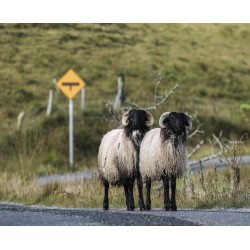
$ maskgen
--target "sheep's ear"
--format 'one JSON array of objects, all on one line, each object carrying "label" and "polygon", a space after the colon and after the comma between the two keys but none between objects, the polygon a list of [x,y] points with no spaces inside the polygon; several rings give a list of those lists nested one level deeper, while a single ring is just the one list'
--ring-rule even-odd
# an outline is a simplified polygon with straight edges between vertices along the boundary
[{"label": "sheep's ear", "polygon": [[129,115],[129,111],[128,111],[125,113],[124,114],[122,117],[122,124],[123,126],[127,126],[129,122],[128,119]]},{"label": "sheep's ear", "polygon": [[154,123],[154,119],[151,113],[147,112],[146,111],[147,115],[147,119],[148,119],[146,123],[146,126],[149,127],[153,125]]},{"label": "sheep's ear", "polygon": [[192,129],[192,121],[191,117],[186,114],[183,113],[184,117],[185,127],[186,125],[188,129]]},{"label": "sheep's ear", "polygon": [[165,128],[165,127],[164,123],[163,123],[166,118],[168,117],[171,112],[166,112],[162,114],[159,120],[159,125],[161,128]]}]

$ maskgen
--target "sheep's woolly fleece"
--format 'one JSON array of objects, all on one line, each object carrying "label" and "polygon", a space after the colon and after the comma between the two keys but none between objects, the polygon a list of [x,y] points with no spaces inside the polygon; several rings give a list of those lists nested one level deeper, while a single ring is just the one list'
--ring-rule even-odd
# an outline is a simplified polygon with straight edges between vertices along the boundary
[{"label": "sheep's woolly fleece", "polygon": [[103,178],[107,181],[113,184],[120,183],[121,179],[134,177],[136,173],[136,169],[137,153],[135,148],[131,140],[127,137],[124,129],[115,129],[105,134],[100,145],[98,157],[98,167],[100,175]]},{"label": "sheep's woolly fleece", "polygon": [[141,144],[140,153],[140,167],[141,175],[144,182],[148,177],[154,180],[159,180],[163,174],[167,175],[174,174],[178,177],[180,177],[184,174],[187,162],[187,153],[186,144],[180,142],[176,148],[174,147],[173,142],[174,137],[162,142],[160,134],[161,128],[153,129],[146,134]]}]

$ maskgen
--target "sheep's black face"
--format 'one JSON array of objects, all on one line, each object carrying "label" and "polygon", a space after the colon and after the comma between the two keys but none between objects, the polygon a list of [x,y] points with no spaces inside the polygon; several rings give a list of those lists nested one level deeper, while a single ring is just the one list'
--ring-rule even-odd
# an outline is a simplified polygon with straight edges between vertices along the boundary
[{"label": "sheep's black face", "polygon": [[132,141],[135,146],[136,149],[139,150],[140,144],[145,134],[149,129],[150,128],[146,125],[148,121],[148,114],[143,110],[131,110],[130,112],[129,110],[128,121],[128,125],[124,128],[127,134],[127,135]]},{"label": "sheep's black face", "polygon": [[131,110],[130,112],[129,110],[128,124],[128,128],[132,129],[133,130],[143,130],[149,128],[146,125],[147,120],[148,122],[148,117],[147,113],[143,110]]},{"label": "sheep's black face", "polygon": [[188,123],[187,116],[183,113],[171,112],[168,117],[165,118],[163,122],[163,124],[175,134],[182,134],[186,132],[186,128],[189,124]]}]

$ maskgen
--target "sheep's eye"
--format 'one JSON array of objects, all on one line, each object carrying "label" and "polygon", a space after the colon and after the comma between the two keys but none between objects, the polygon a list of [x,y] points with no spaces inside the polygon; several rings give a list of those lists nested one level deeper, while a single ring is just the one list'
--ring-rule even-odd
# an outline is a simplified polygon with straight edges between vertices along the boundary
[{"label": "sheep's eye", "polygon": [[128,120],[131,122],[133,119],[133,117],[129,116]]},{"label": "sheep's eye", "polygon": [[171,118],[166,118],[164,121],[166,124],[170,121],[171,121]]},{"label": "sheep's eye", "polygon": [[170,118],[170,122],[174,122],[175,120],[175,118],[171,117]]}]

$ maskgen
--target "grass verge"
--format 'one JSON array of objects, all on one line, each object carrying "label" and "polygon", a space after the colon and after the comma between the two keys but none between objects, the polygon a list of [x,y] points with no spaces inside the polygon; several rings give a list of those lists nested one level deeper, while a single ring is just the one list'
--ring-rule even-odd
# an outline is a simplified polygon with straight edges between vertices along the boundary
[{"label": "grass verge", "polygon": [[[96,177],[90,180],[60,183],[56,182],[44,185],[39,185],[32,180],[25,178],[20,175],[15,177],[2,173],[0,176],[0,200],[7,202],[17,202],[25,204],[37,204],[51,206],[78,208],[91,208],[102,207],[103,193],[103,188],[100,180]],[[233,198],[230,193],[230,177],[229,170],[219,171],[211,168],[203,172],[199,171],[191,176],[191,179],[193,184],[191,190],[188,190],[186,185],[183,179],[178,180],[177,185],[177,204],[178,208],[209,208],[250,207],[250,168],[245,167],[241,169],[241,180],[239,192]],[[125,208],[125,203],[124,192],[122,187],[110,187],[110,208]],[[163,189],[160,181],[153,184],[152,193],[152,208],[163,208]],[[135,205],[138,210],[138,195],[137,188],[135,188]]]}]

